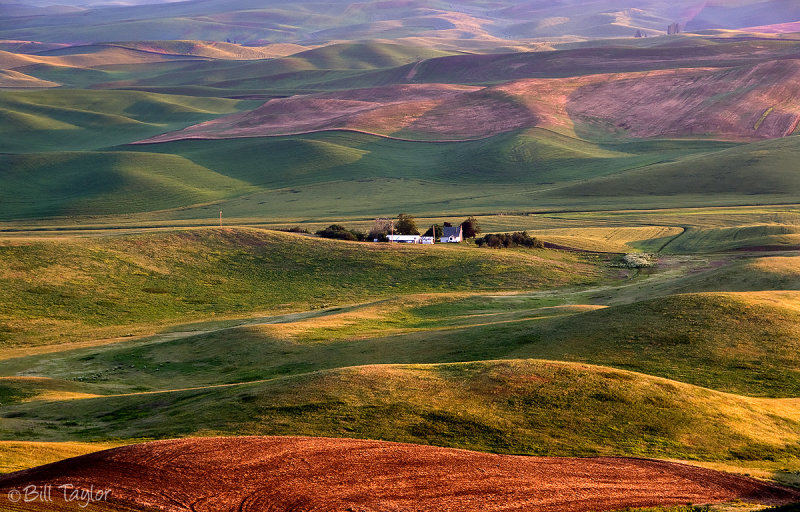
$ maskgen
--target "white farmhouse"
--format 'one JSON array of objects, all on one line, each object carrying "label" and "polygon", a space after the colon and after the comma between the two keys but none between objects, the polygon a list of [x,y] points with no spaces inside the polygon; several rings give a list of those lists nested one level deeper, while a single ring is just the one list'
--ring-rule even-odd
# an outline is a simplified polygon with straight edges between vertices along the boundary
[{"label": "white farmhouse", "polygon": [[457,225],[459,226],[451,227],[445,226],[443,229],[443,235],[440,239],[440,243],[458,243],[462,242],[463,238],[463,234],[461,225]]}]

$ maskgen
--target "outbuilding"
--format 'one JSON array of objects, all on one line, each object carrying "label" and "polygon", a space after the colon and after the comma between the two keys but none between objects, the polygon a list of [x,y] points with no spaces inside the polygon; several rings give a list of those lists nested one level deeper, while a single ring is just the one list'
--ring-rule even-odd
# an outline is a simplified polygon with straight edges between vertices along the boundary
[{"label": "outbuilding", "polygon": [[389,242],[396,243],[406,243],[417,244],[421,243],[421,235],[387,235]]}]

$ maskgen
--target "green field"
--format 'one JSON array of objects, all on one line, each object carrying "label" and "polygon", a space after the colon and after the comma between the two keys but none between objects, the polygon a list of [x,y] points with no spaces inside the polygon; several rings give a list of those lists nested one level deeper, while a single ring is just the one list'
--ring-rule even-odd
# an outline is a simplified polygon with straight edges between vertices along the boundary
[{"label": "green field", "polygon": [[141,325],[164,325],[216,315],[239,316],[256,311],[300,311],[331,304],[342,305],[404,293],[545,288],[594,283],[602,274],[596,258],[560,253],[495,253],[459,247],[408,247],[322,241],[299,235],[255,230],[203,229],[124,237],[82,238],[48,241],[7,241],[0,243],[0,274],[3,280],[2,341],[13,346],[80,340],[100,335],[118,335],[141,331]]},{"label": "green field", "polygon": [[[653,69],[697,68],[706,74],[710,60],[729,71],[709,74],[706,80],[747,75],[763,65],[792,77],[793,67],[786,63],[798,43],[784,40],[747,40],[689,36],[607,46],[582,46],[554,51],[475,54],[444,51],[425,46],[372,41],[326,45],[279,58],[242,60],[248,48],[222,42],[219,50],[237,56],[235,60],[202,55],[213,44],[187,41],[100,44],[22,54],[5,53],[11,71],[64,86],[46,90],[0,90],[0,179],[0,221],[31,226],[46,218],[57,224],[120,222],[119,215],[136,215],[132,220],[147,225],[155,221],[193,222],[214,217],[220,209],[235,223],[363,219],[406,211],[421,216],[573,211],[796,204],[798,195],[796,136],[761,141],[694,133],[689,128],[670,139],[634,139],[609,119],[587,119],[571,112],[570,97],[598,72],[641,72]],[[479,105],[483,96],[494,98],[491,108],[533,109],[529,115],[544,122],[475,140],[445,143],[400,141],[361,133],[326,131],[293,136],[181,141],[141,145],[131,143],[235,113],[250,111],[271,98],[310,93],[420,83],[500,85],[513,80],[536,80],[555,79],[522,92],[489,89],[469,97]],[[767,124],[796,108],[792,91],[765,78],[757,85],[771,101],[780,101],[752,123]],[[436,139],[435,133],[400,124],[384,134],[407,138]],[[448,122],[456,105],[448,104],[425,114],[429,123]],[[744,108],[722,100],[745,93],[736,91],[709,97],[706,108]],[[566,101],[563,112],[550,113],[541,106]],[[399,123],[405,113],[399,106],[385,115]]]},{"label": "green field", "polygon": [[[632,39],[633,30],[660,35],[646,12],[631,11],[613,23],[597,13],[561,20],[552,29],[515,19],[528,5],[475,2],[457,18],[430,13],[409,18],[406,2],[386,2],[382,12],[368,2],[341,11],[300,2],[293,10],[217,0],[156,5],[90,10],[83,15],[29,16],[12,24],[0,14],[0,36],[56,41],[79,28],[90,43],[72,46],[2,42],[0,51],[0,474],[114,446],[183,436],[300,435],[379,439],[515,454],[566,456],[623,456],[671,459],[800,486],[800,187],[796,39],[723,32]],[[334,223],[367,233],[377,217],[397,217],[401,212],[415,216],[419,230],[475,215],[483,233],[525,232],[545,242],[545,249],[489,249],[466,243],[424,246],[327,240],[311,234]],[[689,87],[698,87],[653,105],[670,136],[636,137],[638,121],[586,115],[579,100],[613,82],[649,99],[654,87]],[[702,96],[696,111],[741,123],[702,131],[669,116]],[[550,41],[506,39],[551,31],[572,31]],[[474,138],[459,131],[467,123],[500,126]],[[243,41],[246,25],[262,24],[249,47],[221,40]],[[730,17],[754,14],[749,0],[730,7]],[[272,100],[298,110],[278,113],[258,108]],[[618,97],[596,96],[613,114]],[[170,142],[140,143],[163,133]],[[717,93],[736,79],[743,87]],[[690,505],[662,512],[696,512]],[[637,256],[654,265],[627,264]],[[616,39],[585,42],[593,34]]]},{"label": "green field", "polygon": [[9,445],[1,451],[7,459],[25,449],[31,463],[89,449],[85,443],[119,443],[193,435],[293,434],[376,438],[500,452],[555,455],[625,455],[693,460],[793,483],[800,458],[797,295],[791,281],[798,259],[785,254],[715,255],[725,263],[699,262],[696,256],[663,256],[659,268],[640,271],[617,268],[618,257],[545,250],[492,250],[469,246],[404,247],[332,241],[256,229],[196,229],[140,234],[5,240],[3,247],[2,285],[11,292],[4,308],[0,393],[4,421],[0,437],[11,442],[49,442],[53,445]]}]

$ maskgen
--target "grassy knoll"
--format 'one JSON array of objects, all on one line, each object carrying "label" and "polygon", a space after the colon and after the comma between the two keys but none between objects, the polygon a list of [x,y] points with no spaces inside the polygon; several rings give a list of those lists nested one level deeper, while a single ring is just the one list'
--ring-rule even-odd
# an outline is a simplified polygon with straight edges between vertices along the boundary
[{"label": "grassy knoll", "polygon": [[797,308],[797,294],[772,293],[759,296],[728,294],[699,294],[671,296],[586,312],[569,318],[546,320],[529,326],[526,335],[519,331],[513,338],[527,343],[508,354],[568,360],[578,360],[631,369],[730,392],[768,396],[800,396],[800,381],[797,370],[799,364],[800,312]]},{"label": "grassy knoll", "polygon": [[[483,296],[467,296],[453,303],[451,294],[435,294],[385,300],[359,306],[321,310],[315,314],[281,316],[265,319],[256,324],[205,332],[202,325],[182,327],[179,336],[160,335],[154,338],[86,348],[64,347],[60,353],[50,352],[28,356],[15,352],[3,353],[7,360],[0,362],[1,374],[45,375],[85,386],[84,392],[109,393],[149,391],[242,382],[359,364],[392,363],[428,363],[484,359],[502,356],[519,345],[517,341],[498,337],[483,337],[495,325],[574,312],[582,309],[557,306],[561,299],[505,296],[495,299]],[[27,382],[9,382],[9,388],[31,399],[38,399],[58,381],[48,381],[37,388]],[[209,325],[205,330],[220,327]]]},{"label": "grassy knoll", "polygon": [[[684,148],[671,145],[648,144],[641,147],[631,144],[604,148],[543,130],[536,129],[467,142],[439,144],[397,141],[358,133],[325,133],[288,137],[176,142],[118,147],[116,151],[78,152],[79,160],[63,157],[74,153],[7,155],[0,172],[11,180],[5,194],[16,196],[14,203],[2,201],[0,218],[12,219],[73,214],[93,215],[113,213],[108,205],[120,204],[117,214],[193,205],[232,194],[238,196],[219,205],[233,217],[315,216],[373,214],[381,204],[385,208],[434,211],[458,205],[479,211],[528,207],[542,188],[549,191],[553,183],[569,182],[647,165],[665,158],[680,158],[688,154],[730,146],[726,143],[695,144]],[[120,168],[132,168],[144,180],[156,180],[149,186],[140,183],[138,192],[143,196],[163,194],[158,178],[162,168],[180,160],[192,169],[174,171],[181,179],[202,186],[212,176],[241,182],[255,189],[236,188],[205,197],[188,195],[169,202],[143,202],[133,210],[127,202],[132,196],[126,181],[114,182],[112,178]],[[105,183],[108,195],[98,204],[93,189],[55,181],[51,191],[44,183],[26,193],[27,179],[15,182],[21,168],[29,175],[47,177],[80,173]],[[199,207],[164,214],[171,217],[206,218],[209,211]],[[58,197],[67,195],[75,209],[65,213]],[[357,192],[363,199],[356,202],[341,200]],[[78,132],[90,137],[98,127]],[[141,122],[124,118],[140,130]],[[33,137],[43,136],[44,132],[34,131]],[[197,171],[200,178],[186,178]],[[64,128],[64,138],[73,130]],[[451,186],[456,178],[462,186]],[[50,122],[43,117],[35,122]],[[113,165],[101,159],[113,159]]]},{"label": "grassy knoll", "polygon": [[38,151],[79,150],[97,149],[121,144],[190,125],[257,105],[257,102],[211,98],[198,98],[130,91],[67,90],[0,92],[0,151],[7,153],[33,153]]},{"label": "grassy knoll", "polygon": [[[227,174],[233,172],[233,165],[225,156],[235,151],[243,157],[237,161],[237,168],[264,169],[264,156],[271,155],[268,183],[279,183],[285,186],[312,183],[331,181],[386,177],[448,182],[457,177],[463,183],[521,183],[538,184],[587,178],[649,164],[665,157],[675,158],[698,151],[710,151],[730,144],[711,142],[686,148],[647,146],[645,150],[637,150],[634,144],[603,148],[596,145],[540,129],[531,129],[492,137],[483,140],[441,144],[396,141],[358,133],[322,133],[303,136],[203,141],[183,141],[140,146],[142,151],[179,154]],[[330,162],[311,177],[305,169],[313,164],[320,149],[328,147],[341,153],[359,156],[342,161],[324,156]]]},{"label": "grassy knoll", "polygon": [[387,439],[498,452],[558,455],[592,455],[607,454],[725,460],[795,459],[800,451],[796,401],[744,398],[630,372],[577,364],[529,360],[510,360],[437,365],[402,365],[353,367],[239,385],[148,394],[139,394],[66,401],[34,402],[4,407],[3,437],[24,435],[31,439],[76,440],[145,437],[171,437],[200,434],[294,434]]},{"label": "grassy knoll", "polygon": [[0,199],[6,211],[25,217],[71,216],[98,214],[121,214],[180,207],[186,204],[205,203],[255,190],[249,183],[222,175],[178,155],[124,152],[79,151],[10,155],[0,155],[0,175],[6,185],[0,193]]},{"label": "grassy knoll", "polygon": [[[0,374],[45,376],[84,384],[80,392],[104,394],[162,390],[253,381],[354,365],[379,364],[459,362],[505,358],[537,358],[598,364],[637,371],[722,391],[754,396],[800,397],[798,346],[800,320],[796,294],[785,292],[754,294],[697,294],[670,296],[611,307],[561,305],[565,301],[582,297],[545,292],[533,295],[464,296],[423,295],[334,310],[301,317],[279,317],[237,327],[211,331],[199,325],[188,333],[86,348],[65,347],[60,353],[25,354],[10,352],[0,364]],[[40,392],[18,382],[15,386],[37,400]]]},{"label": "grassy knoll", "polygon": [[553,193],[568,196],[576,195],[610,197],[622,197],[646,194],[660,196],[683,194],[690,190],[696,193],[721,194],[727,193],[752,194],[797,193],[800,188],[800,179],[796,171],[800,146],[800,137],[794,136],[785,138],[752,143],[709,154],[690,157],[677,162],[670,162],[570,186]]},{"label": "grassy knoll", "polygon": [[551,251],[491,252],[468,247],[406,247],[321,240],[295,235],[248,229],[203,229],[130,236],[42,241],[4,241],[0,246],[0,277],[3,287],[0,337],[6,346],[60,342],[150,330],[154,324],[174,323],[217,315],[242,315],[252,311],[306,310],[325,304],[348,304],[382,296],[416,292],[550,288],[565,285],[597,282],[602,273],[591,258]]}]

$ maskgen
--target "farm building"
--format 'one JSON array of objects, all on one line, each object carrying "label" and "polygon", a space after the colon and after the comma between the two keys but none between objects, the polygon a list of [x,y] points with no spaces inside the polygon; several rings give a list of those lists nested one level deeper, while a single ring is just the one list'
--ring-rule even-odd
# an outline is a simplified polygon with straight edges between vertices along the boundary
[{"label": "farm building", "polygon": [[446,226],[443,229],[443,235],[440,239],[440,243],[460,243],[463,239],[463,233],[461,225],[457,226],[452,226],[454,227]]},{"label": "farm building", "polygon": [[387,237],[390,242],[397,243],[409,243],[416,244],[421,243],[421,235],[388,235]]}]

